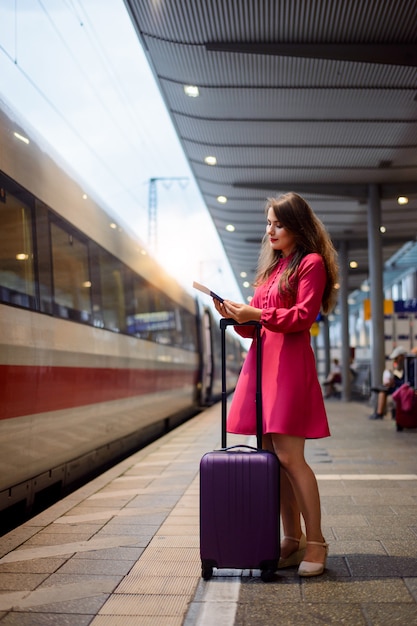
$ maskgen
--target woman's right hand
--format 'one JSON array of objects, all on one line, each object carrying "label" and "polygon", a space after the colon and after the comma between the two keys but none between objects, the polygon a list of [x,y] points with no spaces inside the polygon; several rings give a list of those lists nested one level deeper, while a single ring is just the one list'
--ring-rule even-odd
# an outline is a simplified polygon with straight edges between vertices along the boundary
[{"label": "woman's right hand", "polygon": [[217,298],[213,298],[213,302],[216,309],[219,314],[223,317],[228,317],[228,316],[224,303],[220,302]]}]

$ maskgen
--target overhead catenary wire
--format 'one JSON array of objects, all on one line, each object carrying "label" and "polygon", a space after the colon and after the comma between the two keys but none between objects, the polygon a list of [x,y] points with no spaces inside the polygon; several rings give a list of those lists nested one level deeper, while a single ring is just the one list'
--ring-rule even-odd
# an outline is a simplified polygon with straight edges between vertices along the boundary
[{"label": "overhead catenary wire", "polygon": [[[73,0],[62,0],[61,9],[71,12],[82,29],[82,33],[93,53],[95,59],[108,77],[108,82],[121,104],[124,115],[116,114],[99,96],[100,89],[92,89],[92,95],[106,115],[123,140],[128,150],[139,159],[143,159],[143,151],[147,154],[148,162],[155,161],[155,172],[164,171],[163,155],[155,151],[151,133],[147,131],[146,126],[139,122],[140,116],[134,114],[133,106],[121,81],[120,76],[111,59],[104,49],[85,7],[80,4],[79,11]],[[2,46],[0,48],[5,56],[21,74],[27,82],[74,135],[124,192],[146,212],[143,199],[139,197],[137,188],[132,189],[131,185],[127,185],[121,176],[117,175],[114,166],[95,149],[93,144],[82,134],[70,118],[60,108],[51,96],[30,74],[19,62],[18,46],[19,28],[17,12],[17,4],[14,6],[14,54]],[[38,4],[54,31],[62,47],[69,56],[72,63],[87,85],[91,88],[92,77],[77,58],[59,26],[55,17],[43,0],[38,0]],[[143,143],[136,143],[131,140],[131,134],[120,121],[129,119],[129,129],[135,128]],[[172,170],[172,164],[167,164],[166,171]]]},{"label": "overhead catenary wire", "polygon": [[[37,0],[66,51],[69,55],[77,69],[89,87],[93,79],[91,75],[87,73],[85,69],[75,55],[73,51],[66,41],[51,14],[45,6],[43,0]],[[137,151],[137,148],[125,131],[117,116],[115,116],[104,100],[98,96],[98,92],[94,90],[93,91],[94,96],[97,101],[99,106],[104,110],[128,145],[132,149],[133,153]],[[114,75],[109,72],[108,67],[105,63],[101,63],[106,74],[110,75],[114,80]],[[86,27],[84,24],[83,28],[83,32],[86,33]]]}]

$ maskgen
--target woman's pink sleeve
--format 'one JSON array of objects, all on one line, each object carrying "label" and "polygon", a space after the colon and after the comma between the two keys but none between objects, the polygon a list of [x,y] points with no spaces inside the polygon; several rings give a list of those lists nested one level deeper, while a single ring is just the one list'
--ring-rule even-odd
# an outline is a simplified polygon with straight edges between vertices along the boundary
[{"label": "woman's pink sleeve", "polygon": [[290,308],[266,308],[262,310],[261,318],[261,322],[268,330],[286,333],[297,332],[311,328],[319,313],[323,294],[327,278],[327,274],[321,257],[317,254],[311,254],[304,258],[300,264],[298,272],[298,285],[295,305]]}]

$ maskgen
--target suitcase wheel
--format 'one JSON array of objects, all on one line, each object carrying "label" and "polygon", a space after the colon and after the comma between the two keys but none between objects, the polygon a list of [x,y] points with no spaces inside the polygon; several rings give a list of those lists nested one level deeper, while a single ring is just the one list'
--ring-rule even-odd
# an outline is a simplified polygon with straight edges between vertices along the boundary
[{"label": "suitcase wheel", "polygon": [[208,564],[203,562],[202,565],[202,578],[206,581],[211,579],[213,572],[213,566],[209,565]]},{"label": "suitcase wheel", "polygon": [[276,579],[275,574],[275,570],[266,569],[261,571],[261,580],[264,582],[271,582]]}]

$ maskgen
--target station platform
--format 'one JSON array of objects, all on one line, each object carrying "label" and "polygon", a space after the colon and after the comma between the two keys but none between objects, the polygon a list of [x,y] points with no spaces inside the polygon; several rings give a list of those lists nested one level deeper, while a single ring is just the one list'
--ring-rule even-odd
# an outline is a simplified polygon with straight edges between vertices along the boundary
[{"label": "station platform", "polygon": [[[322,501],[324,534],[330,546],[326,572],[318,578],[299,579],[296,568],[278,571],[275,582],[263,583],[257,570],[215,570],[212,580],[202,581],[199,551],[199,460],[204,453],[220,446],[220,404],[210,408],[122,462],[24,524],[0,538],[0,626],[197,626],[256,626],[274,624],[305,626],[339,624],[355,626],[410,625],[417,623],[417,430],[396,431],[393,420],[367,420],[371,410],[369,405],[329,400],[327,405],[332,437],[307,442],[307,456],[318,478]],[[252,443],[252,438],[232,437],[227,443]]]}]

